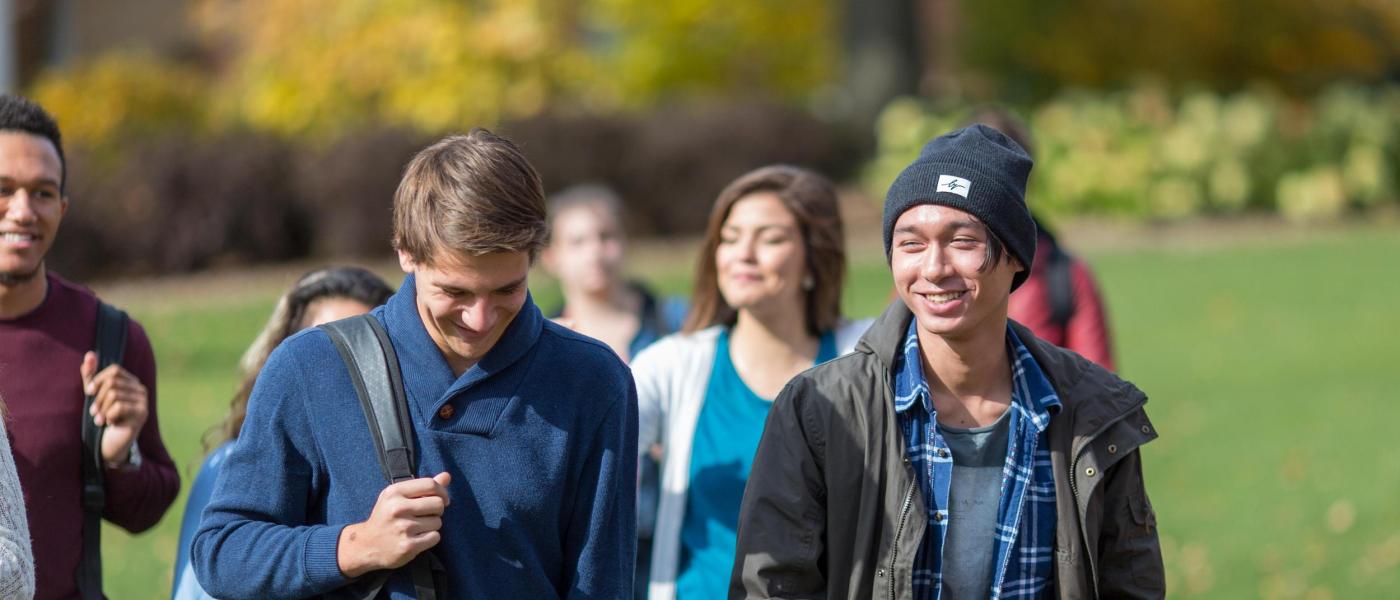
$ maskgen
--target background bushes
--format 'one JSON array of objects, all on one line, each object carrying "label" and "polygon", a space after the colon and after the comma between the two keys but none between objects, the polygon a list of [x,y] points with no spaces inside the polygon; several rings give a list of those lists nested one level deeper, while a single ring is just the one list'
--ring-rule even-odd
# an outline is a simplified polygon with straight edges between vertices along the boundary
[{"label": "background bushes", "polygon": [[392,215],[391,201],[403,169],[415,153],[432,141],[431,137],[410,130],[385,128],[351,133],[322,148],[304,151],[295,158],[298,198],[312,218],[310,252],[325,257],[381,258],[388,255],[391,249]]},{"label": "background bushes", "polygon": [[771,163],[789,163],[810,167],[840,179],[860,164],[852,142],[833,127],[795,110],[755,101],[705,106],[672,107],[638,116],[541,116],[503,126],[503,133],[520,143],[529,159],[539,168],[548,191],[553,192],[573,184],[592,181],[608,184],[618,190],[627,206],[628,226],[637,234],[692,233],[702,228],[715,198],[724,185],[746,171]]},{"label": "background bushes", "polygon": [[[315,257],[389,257],[393,194],[405,165],[418,150],[439,137],[397,127],[354,131],[324,144],[248,132],[214,134],[175,132],[133,139],[120,147],[72,151],[70,193],[73,203],[50,258],[57,271],[74,277],[85,278],[192,271],[217,266]],[[856,156],[833,127],[795,110],[748,102],[698,107],[680,107],[636,115],[541,115],[497,127],[517,142],[540,171],[549,193],[577,183],[602,181],[623,194],[631,229],[640,234],[690,233],[700,229],[719,190],[739,174],[765,164],[784,162],[808,166],[839,177],[857,167]]]},{"label": "background bushes", "polygon": [[306,255],[310,240],[310,218],[304,204],[298,201],[289,147],[277,138],[249,133],[235,133],[206,138],[169,134],[143,140],[124,149],[119,158],[99,159],[79,152],[71,162],[70,189],[71,206],[50,259],[60,272],[77,277],[106,277],[141,273],[190,271],[222,264],[284,260]]},{"label": "background bushes", "polygon": [[[1152,220],[1273,211],[1293,220],[1330,219],[1385,207],[1400,209],[1400,85],[1367,88],[1338,85],[1309,100],[1291,99],[1265,88],[1224,95],[1204,91],[1173,95],[1160,87],[1145,85],[1114,93],[1067,92],[1028,111],[1027,119],[1035,137],[1036,164],[1028,197],[1036,211],[1050,216],[1093,215]],[[866,169],[866,185],[872,194],[881,193],[903,166],[911,161],[928,138],[960,125],[968,117],[965,108],[938,108],[916,100],[898,100],[887,106],[877,126],[878,153]]]}]

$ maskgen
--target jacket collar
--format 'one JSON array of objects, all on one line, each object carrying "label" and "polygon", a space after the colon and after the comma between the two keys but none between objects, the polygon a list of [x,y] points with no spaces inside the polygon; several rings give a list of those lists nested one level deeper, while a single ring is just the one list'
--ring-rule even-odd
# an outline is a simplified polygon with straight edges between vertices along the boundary
[{"label": "jacket collar", "polygon": [[1120,378],[1115,374],[1073,352],[1041,340],[1023,325],[1010,320],[1012,327],[1051,382],[1065,406],[1065,410],[1075,415],[1072,433],[1077,437],[1093,434],[1125,415],[1142,407],[1147,401],[1147,395],[1133,384]]},{"label": "jacket collar", "polygon": [[913,317],[912,313],[901,300],[895,299],[866,331],[855,347],[855,351],[872,354],[887,370],[894,368],[896,354],[901,351],[905,334]]},{"label": "jacket collar", "polygon": [[[1063,405],[1061,412],[1072,416],[1074,435],[1088,435],[1144,404],[1148,397],[1137,387],[1074,353],[1039,339],[1029,329],[1014,321],[1008,320],[1010,327],[1030,353],[1054,388]],[[913,315],[903,302],[896,299],[871,326],[856,346],[856,351],[871,354],[886,372],[891,372]]]},{"label": "jacket collar", "polygon": [[483,358],[458,377],[454,377],[451,369],[440,350],[430,337],[417,311],[415,279],[411,273],[381,310],[381,316],[398,356],[409,396],[430,414],[434,414],[440,406],[452,397],[469,389],[481,381],[503,371],[524,357],[533,349],[541,334],[544,318],[528,293],[524,304],[495,345]]}]

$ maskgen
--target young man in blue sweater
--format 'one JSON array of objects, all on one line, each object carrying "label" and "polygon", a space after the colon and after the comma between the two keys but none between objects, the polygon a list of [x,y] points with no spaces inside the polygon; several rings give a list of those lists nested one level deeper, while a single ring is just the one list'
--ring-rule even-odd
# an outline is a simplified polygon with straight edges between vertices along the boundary
[{"label": "young man in blue sweater", "polygon": [[636,396],[629,370],[606,345],[545,320],[527,292],[527,274],[546,236],[543,192],[539,177],[513,143],[480,129],[468,135],[449,137],[420,152],[409,164],[394,198],[394,244],[407,278],[397,294],[372,314],[385,326],[401,366],[415,441],[418,478],[388,486],[348,371],[325,331],[311,328],[286,340],[269,358],[250,398],[247,419],[194,540],[192,554],[198,580],[219,598],[359,597],[365,582],[389,569],[392,573],[381,597],[415,598],[414,585],[404,565],[428,551],[445,567],[447,590],[439,598],[629,598],[634,564]]}]

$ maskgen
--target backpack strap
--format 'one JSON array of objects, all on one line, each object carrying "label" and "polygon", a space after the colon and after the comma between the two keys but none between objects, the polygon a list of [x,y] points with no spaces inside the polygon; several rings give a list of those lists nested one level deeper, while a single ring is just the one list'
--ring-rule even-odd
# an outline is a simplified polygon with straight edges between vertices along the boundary
[{"label": "backpack strap", "polygon": [[[327,333],[348,369],[373,439],[382,471],[389,482],[394,483],[414,478],[413,434],[403,382],[396,354],[383,326],[373,315],[365,314],[318,326]],[[434,571],[446,572],[431,552],[422,552],[407,565],[419,600],[436,600],[439,596]],[[377,597],[388,580],[389,572],[365,580],[363,591],[356,591],[359,597],[368,599]]]},{"label": "backpack strap", "polygon": [[1047,300],[1051,308],[1051,320],[1063,331],[1067,331],[1069,323],[1075,312],[1075,302],[1072,278],[1072,257],[1057,244],[1052,242],[1045,274]]},{"label": "backpack strap", "polygon": [[1044,270],[1045,288],[1045,301],[1051,309],[1051,320],[1062,332],[1066,332],[1070,321],[1076,311],[1072,277],[1073,256],[1063,249],[1053,232],[1033,215],[1032,218],[1037,228],[1037,243],[1046,245],[1048,249]]},{"label": "backpack strap", "polygon": [[647,287],[639,283],[632,285],[642,298],[642,304],[639,314],[639,319],[641,323],[641,328],[648,329],[657,333],[657,338],[663,337],[673,332],[666,321],[662,312],[662,308],[658,299]]},{"label": "backpack strap", "polygon": [[[81,420],[81,435],[84,459],[81,464],[83,521],[81,558],[76,574],[76,583],[82,600],[99,600],[103,598],[100,536],[102,515],[105,507],[105,495],[101,441],[105,426],[97,426],[89,412],[95,400],[94,395],[85,395]],[[124,311],[99,300],[98,304],[94,350],[98,359],[98,372],[123,361],[129,318]]]},{"label": "backpack strap", "polygon": [[345,320],[324,324],[319,327],[327,332],[347,366],[374,441],[384,475],[391,484],[414,478],[411,424],[396,355],[380,323],[371,315],[360,315]]}]

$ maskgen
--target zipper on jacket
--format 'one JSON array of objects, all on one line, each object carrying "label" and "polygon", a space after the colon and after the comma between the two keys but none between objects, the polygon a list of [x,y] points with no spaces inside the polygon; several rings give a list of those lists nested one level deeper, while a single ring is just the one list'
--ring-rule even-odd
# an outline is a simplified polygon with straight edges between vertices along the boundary
[{"label": "zipper on jacket", "polygon": [[1077,483],[1077,474],[1078,456],[1072,462],[1069,477],[1069,481],[1079,519],[1079,525],[1078,529],[1081,535],[1081,543],[1085,544],[1085,558],[1089,565],[1090,575],[1090,582],[1096,599],[1098,596],[1097,563],[1092,555],[1088,537],[1084,527],[1085,512],[1081,509],[1079,500],[1080,496]]},{"label": "zipper on jacket", "polygon": [[894,535],[891,554],[888,577],[888,588],[889,592],[888,597],[892,600],[895,598],[896,565],[899,547],[898,543],[907,520],[912,504],[912,497],[917,483],[910,486],[902,506],[900,519]]}]

